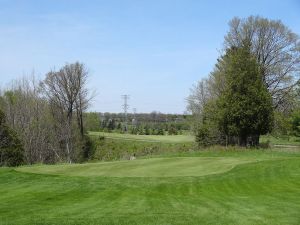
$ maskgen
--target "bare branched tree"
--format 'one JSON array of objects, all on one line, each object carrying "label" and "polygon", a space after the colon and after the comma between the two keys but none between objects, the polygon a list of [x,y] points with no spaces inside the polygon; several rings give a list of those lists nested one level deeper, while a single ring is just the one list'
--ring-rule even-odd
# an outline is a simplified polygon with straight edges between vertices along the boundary
[{"label": "bare branched tree", "polygon": [[234,46],[238,47],[244,44],[244,40],[250,40],[252,52],[256,57],[261,66],[261,70],[265,84],[272,96],[274,101],[274,107],[279,108],[285,104],[289,97],[290,92],[292,91],[295,85],[299,82],[300,64],[300,40],[298,35],[294,33],[280,21],[270,20],[256,16],[251,16],[246,19],[234,18],[229,22],[230,29],[225,38],[225,49]]},{"label": "bare branched tree", "polygon": [[191,92],[187,99],[188,105],[187,109],[189,109],[187,110],[193,113],[191,114],[197,115],[201,114],[205,105],[209,99],[210,98],[208,88],[208,84],[206,79],[202,79],[195,85],[190,89],[190,93]]},{"label": "bare branched tree", "polygon": [[54,71],[48,73],[44,82],[43,83],[44,91],[51,106],[53,118],[57,121],[56,128],[59,132],[61,142],[64,142],[65,146],[67,159],[71,163],[75,153],[73,144],[77,129],[74,129],[74,116],[75,114],[79,132],[82,137],[84,133],[83,124],[83,113],[87,108],[90,100],[88,92],[86,88],[88,73],[84,65],[77,62],[73,64],[66,64],[63,68],[56,72]]},{"label": "bare branched tree", "polygon": [[17,132],[22,141],[25,152],[25,162],[31,164],[36,162],[45,163],[55,162],[59,158],[57,153],[58,149],[55,139],[52,138],[54,133],[52,128],[51,121],[49,121],[49,109],[48,104],[45,99],[42,98],[38,81],[35,78],[33,74],[31,77],[25,77],[19,80],[13,81],[8,90],[3,92],[1,104],[6,115],[6,120],[8,125]]}]

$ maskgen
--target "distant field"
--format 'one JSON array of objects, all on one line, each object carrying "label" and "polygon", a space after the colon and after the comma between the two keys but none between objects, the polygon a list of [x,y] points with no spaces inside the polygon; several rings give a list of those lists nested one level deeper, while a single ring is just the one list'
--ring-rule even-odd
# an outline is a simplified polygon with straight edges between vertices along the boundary
[{"label": "distant field", "polygon": [[65,165],[42,165],[26,166],[18,168],[0,168],[0,225],[7,225],[95,225],[99,224],[112,225],[144,225],[215,224],[230,225],[234,224],[251,225],[283,225],[298,225],[300,221],[300,153],[268,150],[234,150],[229,151],[203,151],[190,153],[186,152],[184,157],[172,156],[160,158],[140,159],[132,161],[123,161]]},{"label": "distant field", "polygon": [[107,138],[116,139],[123,139],[140,141],[151,142],[156,142],[173,143],[177,143],[194,142],[195,138],[194,136],[190,135],[137,135],[125,134],[115,133],[95,132],[89,132],[89,135],[94,136],[103,136]]},{"label": "distant field", "polygon": [[[94,136],[103,136],[110,139],[114,139],[131,140],[136,141],[153,142],[174,143],[188,143],[195,142],[195,137],[192,135],[187,135],[189,134],[183,135],[137,135],[125,134],[115,133],[95,132],[89,132],[89,135]],[[280,137],[275,137],[271,135],[264,135],[260,137],[260,142],[264,143],[268,142],[273,145],[291,145],[300,146],[300,138],[292,136]]]}]

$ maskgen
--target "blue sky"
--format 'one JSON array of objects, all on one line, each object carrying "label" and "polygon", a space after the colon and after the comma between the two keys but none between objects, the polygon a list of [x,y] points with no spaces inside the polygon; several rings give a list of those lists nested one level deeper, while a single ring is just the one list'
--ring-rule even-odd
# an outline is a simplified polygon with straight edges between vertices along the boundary
[{"label": "blue sky", "polygon": [[154,110],[169,113],[182,113],[186,107],[185,99],[188,95],[190,87],[211,71],[222,48],[223,39],[228,29],[228,21],[235,16],[244,18],[250,15],[258,15],[272,19],[279,19],[296,33],[300,34],[300,0],[269,1],[263,0],[246,1],[236,0],[219,1],[213,0],[206,1],[194,0],[108,0],[104,1],[54,0],[30,0],[24,1],[0,0],[0,86],[4,87],[13,79],[31,74],[33,70],[38,77],[43,78],[46,72],[54,68],[59,68],[67,62],[71,63],[78,60],[86,65],[90,72],[89,87],[97,93],[92,104],[91,111],[97,111],[120,112],[122,103],[121,95],[130,94],[130,112],[134,107],[139,112],[150,112]]}]

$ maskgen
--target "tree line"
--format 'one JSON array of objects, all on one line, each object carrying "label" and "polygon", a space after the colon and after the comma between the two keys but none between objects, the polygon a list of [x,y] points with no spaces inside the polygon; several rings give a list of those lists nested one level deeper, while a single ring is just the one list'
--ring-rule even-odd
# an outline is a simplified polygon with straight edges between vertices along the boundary
[{"label": "tree line", "polygon": [[112,132],[125,133],[144,135],[174,135],[181,134],[185,131],[190,131],[190,115],[170,114],[166,114],[159,112],[154,111],[150,113],[127,113],[127,122],[123,113],[107,113],[90,112],[84,114],[87,129],[90,131],[95,131]]},{"label": "tree line", "polygon": [[283,127],[284,118],[290,117],[299,106],[299,90],[300,52],[300,40],[298,35],[294,33],[280,21],[271,20],[257,16],[251,16],[245,19],[235,18],[229,22],[229,30],[225,37],[223,51],[214,68],[207,78],[202,79],[191,90],[191,95],[187,98],[188,108],[192,113],[194,118],[194,129],[197,141],[200,145],[227,144],[249,145],[258,146],[260,135],[274,132],[274,128]]},{"label": "tree line", "polygon": [[87,110],[90,100],[90,95],[86,86],[87,85],[88,71],[82,63],[76,62],[71,64],[67,64],[57,71],[51,71],[47,73],[44,80],[39,81],[33,76],[14,81],[7,90],[2,90],[0,97],[0,134],[1,138],[0,147],[0,165],[13,165],[38,163],[73,162],[78,162],[88,158],[91,150],[91,144],[84,128],[83,113]]}]

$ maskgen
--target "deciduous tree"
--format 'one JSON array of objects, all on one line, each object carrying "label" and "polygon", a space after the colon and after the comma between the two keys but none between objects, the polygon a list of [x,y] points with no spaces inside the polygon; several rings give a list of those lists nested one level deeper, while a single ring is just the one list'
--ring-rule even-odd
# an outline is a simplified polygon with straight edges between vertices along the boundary
[{"label": "deciduous tree", "polygon": [[225,48],[240,47],[244,45],[244,40],[250,40],[251,44],[251,52],[256,58],[260,65],[263,81],[272,96],[275,108],[276,108],[282,111],[289,109],[289,95],[299,80],[300,64],[300,40],[298,35],[293,32],[279,20],[271,20],[257,16],[251,16],[245,19],[234,18],[229,22],[230,29],[225,38]]}]

